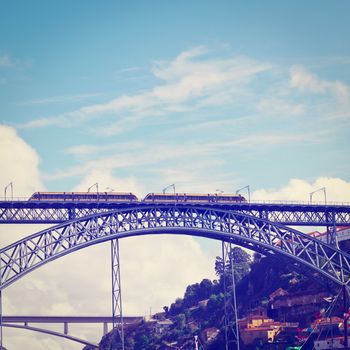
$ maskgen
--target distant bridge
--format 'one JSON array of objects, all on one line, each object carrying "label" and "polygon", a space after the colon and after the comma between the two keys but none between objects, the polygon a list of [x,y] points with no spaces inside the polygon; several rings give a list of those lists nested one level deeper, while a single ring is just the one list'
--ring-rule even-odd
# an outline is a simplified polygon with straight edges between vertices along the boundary
[{"label": "distant bridge", "polygon": [[[47,334],[64,338],[73,341],[78,342],[84,345],[89,345],[93,347],[98,348],[97,344],[88,341],[84,339],[78,338],[69,334],[69,324],[75,323],[76,324],[103,324],[103,335],[107,334],[108,330],[108,324],[113,324],[113,316],[2,316],[3,327],[29,330]],[[60,332],[42,328],[30,326],[34,323],[56,324],[63,324],[63,332]],[[123,317],[124,325],[126,327],[137,324],[145,319],[142,317],[132,317]]]}]

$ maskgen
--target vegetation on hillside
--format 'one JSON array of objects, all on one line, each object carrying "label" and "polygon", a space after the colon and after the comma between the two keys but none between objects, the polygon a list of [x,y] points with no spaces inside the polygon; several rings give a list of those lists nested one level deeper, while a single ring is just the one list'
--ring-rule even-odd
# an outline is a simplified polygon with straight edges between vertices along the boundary
[{"label": "vegetation on hillside", "polygon": [[[215,264],[215,269],[218,279],[213,281],[205,279],[198,283],[187,286],[183,298],[178,298],[169,306],[164,306],[164,312],[153,315],[158,320],[151,322],[144,322],[125,331],[125,350],[154,350],[177,349],[190,350],[194,349],[194,337],[198,336],[203,349],[208,350],[224,349],[224,300],[223,285],[225,280],[228,292],[228,300],[232,300],[232,267],[230,263],[224,265],[222,259],[217,257]],[[231,252],[236,289],[238,313],[240,317],[244,316],[253,308],[259,306],[267,306],[269,294],[281,287],[290,293],[303,290],[310,290],[314,293],[318,290],[333,290],[334,286],[329,284],[323,286],[314,282],[310,277],[319,280],[319,276],[314,273],[307,275],[295,271],[298,267],[278,257],[265,257],[255,252],[253,257],[239,247],[235,247]],[[101,350],[109,350],[120,349],[120,340],[118,332],[114,330],[103,337],[99,345]],[[205,339],[204,331],[209,329],[219,329],[218,334],[212,342]],[[168,320],[167,326],[159,328],[163,320]]]}]

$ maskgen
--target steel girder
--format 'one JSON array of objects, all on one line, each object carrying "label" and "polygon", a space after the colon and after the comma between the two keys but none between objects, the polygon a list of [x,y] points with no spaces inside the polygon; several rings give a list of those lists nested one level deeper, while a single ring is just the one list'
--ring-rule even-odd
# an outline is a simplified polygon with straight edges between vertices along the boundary
[{"label": "steel girder", "polygon": [[[103,203],[99,202],[93,203],[71,203],[15,201],[4,201],[0,203],[0,224],[11,223],[47,223],[56,224],[98,213],[108,212],[114,210],[128,209],[146,206],[157,208],[163,204],[151,203]],[[307,226],[350,226],[350,205],[321,205],[305,204],[301,205],[284,203],[280,204],[256,203],[237,203],[232,205],[214,204],[210,205],[211,208],[216,209],[231,210],[239,212],[259,218],[268,220],[272,222],[296,226],[300,225]],[[187,207],[197,207],[199,206],[187,203],[177,203],[176,206]],[[208,207],[208,205],[203,205],[203,207]]]},{"label": "steel girder", "polygon": [[238,212],[201,207],[191,207],[167,205],[157,207],[151,206],[123,209],[106,213],[100,213],[87,217],[70,221],[47,229],[27,237],[4,248],[0,249],[0,289],[4,288],[31,271],[53,260],[72,252],[94,244],[112,239],[138,235],[167,233],[192,235],[216,239],[233,243],[240,242],[253,250],[260,247],[271,252],[280,253],[304,265],[314,269],[340,285],[348,285],[350,281],[350,255],[319,240],[288,227]]}]

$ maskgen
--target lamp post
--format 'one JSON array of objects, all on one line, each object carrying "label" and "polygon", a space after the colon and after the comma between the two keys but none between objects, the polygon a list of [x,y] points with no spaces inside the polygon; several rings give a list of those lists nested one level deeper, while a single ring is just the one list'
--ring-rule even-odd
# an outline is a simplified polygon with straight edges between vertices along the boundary
[{"label": "lamp post", "polygon": [[11,200],[13,200],[13,182],[10,182],[6,187],[5,185],[4,191],[4,195],[6,201],[7,198],[7,189],[10,188],[11,190]]},{"label": "lamp post", "polygon": [[246,186],[245,186],[237,190],[236,191],[235,193],[237,194],[241,191],[245,189],[247,189],[248,195],[248,200],[250,203],[250,186],[248,185]]},{"label": "lamp post", "polygon": [[312,192],[311,191],[309,195],[310,197],[310,203],[311,205],[312,201],[313,196],[316,192],[323,191],[324,195],[325,204],[327,203],[326,188],[327,187],[323,187],[321,188],[320,188]]}]

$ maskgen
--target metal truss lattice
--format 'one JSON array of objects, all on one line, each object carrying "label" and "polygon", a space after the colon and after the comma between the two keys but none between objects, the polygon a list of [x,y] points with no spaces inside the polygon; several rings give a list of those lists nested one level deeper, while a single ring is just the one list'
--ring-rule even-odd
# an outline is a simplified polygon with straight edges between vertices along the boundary
[{"label": "metal truss lattice", "polygon": [[158,205],[123,209],[105,213],[99,213],[86,217],[69,221],[27,237],[0,250],[0,270],[1,282],[0,289],[4,288],[31,271],[55,259],[82,248],[105,241],[134,235],[167,233],[195,235],[230,242],[241,242],[252,249],[259,247],[272,252],[279,253],[319,272],[340,285],[347,285],[350,280],[350,255],[328,244],[288,227],[238,212],[216,209],[209,207],[191,207],[168,205]]},{"label": "metal truss lattice", "polygon": [[[211,204],[211,208],[218,210],[222,209],[236,211],[247,215],[277,223],[296,226],[300,225],[319,226],[337,226],[350,225],[350,205],[324,205],[290,204],[286,203],[276,204],[252,203],[237,203],[233,205]],[[99,202],[85,203],[58,203],[32,202],[28,201],[16,202],[5,201],[0,203],[0,223],[61,223],[66,221],[85,217],[89,215],[123,209],[133,207],[134,209],[144,206],[140,203],[108,204]],[[175,205],[189,208],[197,205],[185,203]],[[148,203],[147,206],[157,208],[160,204],[155,203]]]},{"label": "metal truss lattice", "polygon": [[113,325],[113,329],[117,330],[119,334],[121,342],[121,349],[124,350],[124,326],[122,308],[121,280],[120,271],[120,263],[119,242],[118,238],[111,240],[111,253],[112,275],[112,311]]},{"label": "metal truss lattice", "polygon": [[[225,342],[225,350],[231,350],[235,349],[240,350],[240,345],[238,323],[238,317],[236,297],[236,289],[234,271],[234,263],[232,259],[232,244],[224,241],[222,243],[222,252],[223,274],[224,302],[224,320]],[[229,268],[229,273],[231,277],[231,295],[229,292],[229,288],[226,273],[226,266],[230,267]]]}]

